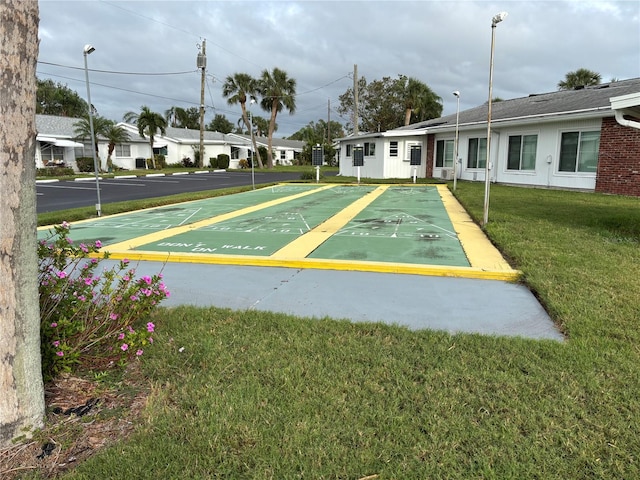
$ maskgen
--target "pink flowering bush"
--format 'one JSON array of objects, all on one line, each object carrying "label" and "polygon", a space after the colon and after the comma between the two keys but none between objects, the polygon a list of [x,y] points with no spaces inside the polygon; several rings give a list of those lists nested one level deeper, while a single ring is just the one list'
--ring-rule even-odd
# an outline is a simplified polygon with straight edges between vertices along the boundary
[{"label": "pink flowering bush", "polygon": [[[135,269],[130,267],[128,260],[123,260],[115,267],[99,269],[100,259],[90,258],[90,254],[97,254],[101,245],[100,241],[90,244],[81,243],[77,246],[68,236],[71,227],[65,221],[50,231],[49,237],[38,242],[39,272],[39,290],[41,321],[41,342],[43,373],[47,380],[62,372],[69,372],[80,366],[95,369],[100,369],[112,364],[140,357],[146,348],[153,343],[154,323],[146,321],[150,314],[169,293],[160,274],[135,278]],[[108,252],[103,252],[100,257],[105,260],[109,257]]]}]

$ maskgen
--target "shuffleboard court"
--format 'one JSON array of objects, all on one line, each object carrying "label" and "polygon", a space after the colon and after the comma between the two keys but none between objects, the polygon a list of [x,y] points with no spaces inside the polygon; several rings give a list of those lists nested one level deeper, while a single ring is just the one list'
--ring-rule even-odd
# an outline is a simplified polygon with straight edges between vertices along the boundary
[{"label": "shuffleboard court", "polygon": [[182,233],[137,247],[135,250],[163,252],[170,248],[172,252],[189,252],[205,254],[264,256],[270,256],[296,239],[306,234],[323,222],[373,190],[374,187],[355,188],[351,186],[337,186],[270,207],[249,212],[241,216],[222,221],[197,229],[189,230]]},{"label": "shuffleboard court", "polygon": [[401,186],[388,188],[382,195],[363,210],[352,220],[311,253],[310,258],[366,260],[367,261],[408,263],[470,267],[470,265],[441,199],[437,188],[419,188]]},{"label": "shuffleboard court", "polygon": [[[513,270],[473,222],[444,185],[393,185],[283,184],[253,191],[95,219],[74,224],[71,235],[76,241],[91,242],[99,239],[113,259],[123,259],[214,264],[266,266],[336,270],[352,270],[491,279],[513,281],[519,278],[520,272]],[[44,227],[39,233],[41,238],[47,233]]]},{"label": "shuffleboard court", "polygon": [[[91,242],[99,239],[105,247],[111,245],[138,237],[145,234],[162,231],[199,222],[206,219],[252,206],[318,189],[318,185],[297,185],[279,185],[241,193],[182,203],[174,205],[152,208],[134,212],[114,215],[73,223],[72,239],[77,242]],[[41,226],[38,230],[38,239],[46,238],[50,228]]]}]

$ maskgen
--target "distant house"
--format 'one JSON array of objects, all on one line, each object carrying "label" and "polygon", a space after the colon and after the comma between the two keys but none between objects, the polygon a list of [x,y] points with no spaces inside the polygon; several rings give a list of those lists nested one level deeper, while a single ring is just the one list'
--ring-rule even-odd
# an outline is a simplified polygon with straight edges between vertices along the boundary
[{"label": "distant house", "polygon": [[[36,151],[35,156],[36,168],[42,168],[60,166],[66,166],[78,171],[76,159],[82,157],[93,157],[91,139],[76,139],[74,124],[82,120],[78,118],[47,115],[36,115]],[[135,168],[135,157],[144,157],[148,155],[149,148],[147,139],[140,138],[136,130],[135,135],[131,135],[130,141],[121,145],[116,145],[112,157],[114,164],[129,169]],[[105,138],[97,137],[100,169],[107,170],[106,160],[108,153],[108,143]]]},{"label": "distant house", "polygon": [[[37,146],[36,151],[36,168],[59,166],[68,166],[78,171],[76,159],[82,157],[92,157],[92,148],[90,139],[79,140],[75,138],[75,124],[82,119],[47,115],[36,115]],[[195,160],[195,149],[199,149],[200,139],[200,130],[167,127],[164,135],[154,135],[153,154],[165,154],[166,164],[180,163],[185,159]],[[203,131],[204,157],[203,167],[209,167],[210,159],[224,153],[230,157],[230,168],[238,168],[240,159],[249,159],[252,146],[250,135],[224,134],[217,132]],[[145,167],[146,159],[152,157],[148,137],[140,137],[137,126],[127,123],[118,123],[129,133],[130,141],[116,145],[112,157],[113,165],[129,170]],[[291,165],[302,150],[305,142],[279,139],[273,138],[274,164]],[[107,170],[108,143],[106,139],[98,136],[98,152],[101,170]],[[267,147],[267,137],[256,137],[257,145]]]},{"label": "distant house", "polygon": [[[272,138],[273,157],[274,165],[293,165],[306,144],[302,141]],[[240,159],[249,159],[251,156],[250,151],[252,151],[251,135],[237,134],[232,133],[228,135],[247,143],[245,147],[234,151],[231,157],[232,163],[231,168],[236,168]],[[255,140],[258,148],[263,147],[268,149],[268,138],[255,136]],[[262,159],[265,164],[267,159]]]},{"label": "distant house", "polygon": [[[640,196],[640,79],[636,78],[566,91],[557,91],[492,103],[490,181],[498,183],[581,190]],[[340,139],[340,175],[355,176],[359,167],[352,166],[354,147],[361,147],[364,155],[364,165],[360,167],[361,176],[372,178],[410,178],[416,172],[417,176],[453,179],[456,121],[454,114],[379,133],[367,134]],[[458,128],[459,132],[457,175],[460,180],[485,181],[487,126],[487,104],[459,112]],[[412,150],[420,159],[420,165],[413,166],[410,161]]]},{"label": "distant house", "polygon": [[[164,135],[154,134],[153,154],[164,154],[168,165],[180,163],[185,159],[195,160],[195,150],[199,149],[200,141],[200,131],[192,129],[167,127]],[[210,164],[210,158],[215,158],[220,154],[225,154],[232,158],[232,149],[248,148],[248,143],[244,140],[232,137],[231,135],[205,130],[203,134],[204,158],[203,166],[207,168]],[[131,138],[141,139],[136,125],[124,123],[119,124],[129,132]],[[149,144],[149,138],[144,138],[147,146],[143,158],[150,158],[151,154]]]}]

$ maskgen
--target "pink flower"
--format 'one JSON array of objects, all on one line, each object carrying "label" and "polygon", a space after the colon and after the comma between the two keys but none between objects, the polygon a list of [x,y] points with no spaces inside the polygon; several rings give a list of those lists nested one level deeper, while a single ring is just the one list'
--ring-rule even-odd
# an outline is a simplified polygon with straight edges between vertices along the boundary
[{"label": "pink flower", "polygon": [[57,327],[58,324],[56,322],[52,322],[50,326],[53,328]]},{"label": "pink flower", "polygon": [[69,238],[66,239],[66,240],[68,244],[71,244],[69,245],[73,244],[73,240]]},{"label": "pink flower", "polygon": [[137,356],[141,356],[143,354],[143,350],[142,349],[138,349],[136,353]]},{"label": "pink flower", "polygon": [[57,354],[56,355],[60,357],[64,356],[64,352],[60,351],[59,351],[55,353]]},{"label": "pink flower", "polygon": [[118,314],[116,313],[110,313],[109,318],[112,320],[117,320],[118,318]]},{"label": "pink flower", "polygon": [[52,342],[52,345],[57,348],[58,346],[59,348],[60,342],[56,340],[57,341]]},{"label": "pink flower", "polygon": [[121,340],[125,338],[125,334],[124,333],[120,333],[118,336],[118,340]]},{"label": "pink flower", "polygon": [[120,347],[122,351],[127,351],[128,349],[128,344],[125,343]]},{"label": "pink flower", "polygon": [[149,343],[153,344],[154,341],[152,337],[149,337],[148,342],[149,340]]},{"label": "pink flower", "polygon": [[84,284],[88,286],[92,284],[93,279],[90,277],[88,277],[84,279]]},{"label": "pink flower", "polygon": [[148,322],[147,325],[147,331],[150,332],[154,332],[155,327],[154,323],[150,322]]},{"label": "pink flower", "polygon": [[84,243],[81,243],[79,246],[79,247],[84,253],[88,253],[89,251],[87,247]]},{"label": "pink flower", "polygon": [[67,273],[63,271],[61,271],[57,273],[58,278],[63,279],[67,277]]},{"label": "pink flower", "polygon": [[152,281],[151,277],[149,276],[143,276],[142,279],[147,285],[150,285]]},{"label": "pink flower", "polygon": [[61,225],[64,228],[69,228],[70,226],[69,222],[63,221]]},{"label": "pink flower", "polygon": [[100,240],[96,240],[95,245],[97,248],[101,248],[102,246],[102,244]]},{"label": "pink flower", "polygon": [[130,260],[126,258],[122,260],[123,264],[127,265],[130,261]]}]

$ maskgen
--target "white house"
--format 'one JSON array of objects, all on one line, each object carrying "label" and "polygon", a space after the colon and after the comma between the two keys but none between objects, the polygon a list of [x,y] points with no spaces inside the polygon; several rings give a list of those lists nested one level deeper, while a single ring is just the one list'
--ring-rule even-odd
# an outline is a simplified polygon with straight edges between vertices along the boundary
[{"label": "white house", "polygon": [[[74,125],[82,119],[47,115],[36,115],[36,168],[66,166],[78,171],[76,159],[80,157],[92,157],[92,149],[90,140],[76,140]],[[195,161],[195,149],[199,149],[200,139],[200,130],[167,127],[164,135],[158,134],[154,136],[153,154],[164,154],[167,164],[177,164],[188,158]],[[204,167],[208,167],[211,159],[223,153],[230,157],[230,168],[238,168],[240,159],[249,159],[253,150],[250,135],[224,134],[217,132],[203,131]],[[129,141],[116,145],[111,158],[115,166],[129,170],[145,167],[147,158],[151,158],[151,150],[148,137],[140,137],[137,126],[127,123],[117,123],[129,133]],[[274,138],[272,143],[275,164],[291,165],[305,146],[304,142]],[[107,170],[108,143],[106,139],[98,136],[98,156],[101,170]],[[267,137],[256,137],[257,146],[268,147]]]},{"label": "white house", "polygon": [[[293,165],[305,146],[305,142],[302,141],[273,138],[272,143],[274,165]],[[230,133],[229,136],[246,143],[245,147],[241,147],[232,152],[230,168],[238,168],[238,163],[240,159],[250,159],[252,148],[251,136],[249,135]],[[261,147],[268,148],[268,137],[256,136],[255,139],[257,147]],[[267,159],[262,159],[265,164]]]},{"label": "white house", "polygon": [[[492,103],[490,181],[499,183],[585,190],[640,196],[640,79],[636,78],[566,91],[559,91]],[[357,167],[353,165],[353,149],[363,150],[364,164],[360,168],[360,176],[374,178],[411,178],[415,168],[418,176],[453,179],[456,123],[456,113],[384,132],[340,139],[340,175],[351,176],[357,175]],[[459,133],[457,175],[461,180],[484,181],[486,169],[487,104],[459,113],[458,128]],[[420,157],[420,165],[411,165],[411,150]]]},{"label": "white house", "polygon": [[[153,148],[154,154],[164,154],[167,164],[181,163],[185,158],[195,160],[195,149],[199,149],[200,141],[200,130],[167,127],[164,135],[154,135],[154,143]],[[221,154],[225,154],[232,158],[232,151],[250,148],[250,142],[227,134],[204,130],[203,135],[204,157],[203,167],[208,167],[210,163],[209,159],[214,158]],[[146,149],[142,157],[151,158],[150,146],[148,137],[143,139],[140,137],[137,126],[125,123],[118,124],[129,132],[131,139],[141,139],[146,142]],[[114,159],[114,163],[125,168],[134,168],[135,156],[127,159],[120,158]]]}]

